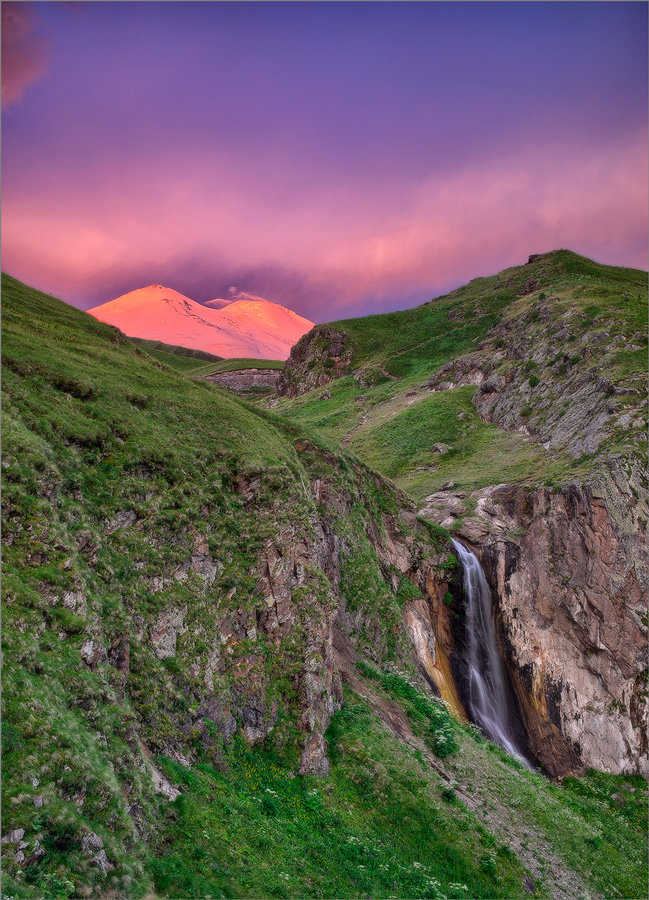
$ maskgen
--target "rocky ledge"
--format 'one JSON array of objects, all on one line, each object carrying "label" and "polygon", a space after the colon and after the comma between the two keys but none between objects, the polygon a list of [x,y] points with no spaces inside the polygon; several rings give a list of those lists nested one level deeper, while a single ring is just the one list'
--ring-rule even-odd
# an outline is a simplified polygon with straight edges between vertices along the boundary
[{"label": "rocky ledge", "polygon": [[477,350],[449,361],[430,377],[425,385],[429,390],[440,391],[463,385],[478,386],[473,401],[481,417],[504,428],[531,435],[547,449],[566,448],[573,457],[595,453],[616,431],[631,433],[637,443],[646,440],[647,410],[646,374],[624,372],[624,354],[642,351],[647,339],[638,332],[631,335],[614,334],[595,319],[589,327],[568,300],[541,295],[535,299],[523,298],[527,305],[511,312],[492,328]]},{"label": "rocky ledge", "polygon": [[245,391],[255,387],[275,387],[281,374],[281,370],[260,368],[249,368],[251,369],[234,370],[207,376],[203,376],[201,380],[209,381],[236,391]]}]

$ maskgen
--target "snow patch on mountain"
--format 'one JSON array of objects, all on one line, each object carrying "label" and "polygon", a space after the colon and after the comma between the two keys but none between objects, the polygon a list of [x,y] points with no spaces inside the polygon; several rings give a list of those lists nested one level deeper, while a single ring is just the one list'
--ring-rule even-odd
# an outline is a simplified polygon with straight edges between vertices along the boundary
[{"label": "snow patch on mountain", "polygon": [[159,285],[150,285],[130,292],[87,311],[99,320],[117,327],[129,336],[162,341],[166,343],[196,349],[227,358],[238,357],[276,359],[286,359],[294,343],[314,326],[311,321],[284,307],[254,295],[239,291],[231,301],[214,300],[202,305],[172,289]]}]

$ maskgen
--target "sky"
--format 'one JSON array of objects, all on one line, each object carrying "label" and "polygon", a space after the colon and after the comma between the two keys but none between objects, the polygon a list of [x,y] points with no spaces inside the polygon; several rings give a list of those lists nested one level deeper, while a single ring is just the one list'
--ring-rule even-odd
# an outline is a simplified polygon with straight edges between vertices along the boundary
[{"label": "sky", "polygon": [[647,268],[648,153],[647,146],[647,4],[643,2],[362,2],[198,2],[2,3],[2,270],[85,310],[150,283],[164,284],[202,303],[243,290],[282,304],[316,322],[411,307],[478,277],[526,262],[528,255],[565,247],[605,263]]}]

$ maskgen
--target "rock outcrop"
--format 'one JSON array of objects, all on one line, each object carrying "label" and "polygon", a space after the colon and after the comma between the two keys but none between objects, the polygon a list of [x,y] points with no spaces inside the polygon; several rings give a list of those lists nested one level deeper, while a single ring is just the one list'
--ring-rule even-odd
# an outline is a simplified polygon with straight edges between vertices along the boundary
[{"label": "rock outcrop", "polygon": [[[267,636],[280,652],[282,638],[288,643],[297,629],[305,634],[296,682],[301,696],[299,727],[305,734],[300,771],[324,776],[328,771],[324,736],[330,717],[342,701],[340,675],[333,657],[334,630],[342,631],[350,645],[378,660],[397,659],[428,683],[433,692],[445,698],[462,713],[446,659],[452,650],[452,639],[447,610],[442,602],[449,578],[439,566],[448,557],[449,547],[442,536],[437,547],[430,547],[430,537],[417,521],[411,502],[402,494],[390,513],[381,512],[366,496],[377,496],[388,487],[378,476],[359,470],[356,490],[343,490],[332,468],[329,478],[321,473],[310,482],[310,491],[320,510],[318,518],[312,518],[313,538],[305,540],[291,524],[284,527],[264,544],[256,590],[265,597],[264,610],[245,622],[239,621],[231,632],[219,625],[224,645],[247,638]],[[255,653],[243,663],[246,681],[245,688],[235,680],[234,695],[256,698],[243,707],[241,698],[232,710],[250,740],[263,740],[276,724],[277,704],[270,708],[265,697],[269,685],[255,679]],[[307,442],[298,443],[307,469],[317,468],[321,451]],[[413,597],[400,609],[395,597],[405,582]],[[353,563],[357,555],[364,557],[366,569],[358,571]],[[260,714],[252,724],[245,717],[251,706]]]},{"label": "rock outcrop", "polygon": [[449,489],[427,496],[421,514],[454,531],[480,556],[497,599],[501,641],[531,748],[549,772],[558,776],[590,767],[618,773],[647,772],[647,608],[647,480],[644,450],[646,443],[646,376],[629,365],[625,354],[640,352],[647,340],[642,334],[618,333],[613,319],[598,317],[599,306],[579,306],[568,291],[554,296],[538,293],[539,283],[524,286],[531,293],[515,301],[474,352],[447,361],[424,385],[430,391],[446,391],[462,385],[476,385],[473,402],[481,417],[507,430],[520,432],[552,452],[566,451],[575,459],[595,458],[588,465],[591,474],[572,480],[567,472],[559,489],[496,485],[471,493]]},{"label": "rock outcrop", "polygon": [[434,391],[446,390],[463,385],[477,385],[473,402],[481,417],[508,430],[517,430],[531,435],[547,449],[565,448],[573,457],[596,453],[616,430],[635,435],[636,442],[646,442],[647,414],[646,375],[626,372],[622,359],[623,353],[641,351],[647,342],[642,335],[614,335],[595,321],[590,324],[566,299],[541,296],[537,298],[525,298],[495,325],[476,351],[450,360],[429,377],[425,387]]},{"label": "rock outcrop", "polygon": [[353,356],[348,334],[328,325],[319,325],[306,334],[292,347],[291,352],[277,383],[277,397],[296,397],[318,387],[322,387],[348,371]]}]

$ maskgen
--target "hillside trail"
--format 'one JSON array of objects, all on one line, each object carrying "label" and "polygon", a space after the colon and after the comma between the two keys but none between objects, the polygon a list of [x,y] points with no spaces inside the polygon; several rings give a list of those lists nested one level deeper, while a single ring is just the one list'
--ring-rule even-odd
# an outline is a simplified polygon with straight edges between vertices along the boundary
[{"label": "hillside trail", "polygon": [[[431,768],[459,794],[463,803],[475,813],[477,819],[499,844],[507,843],[526,867],[537,887],[541,885],[546,887],[552,900],[606,900],[602,895],[588,887],[579,874],[568,866],[557,854],[538,828],[525,819],[525,809],[514,810],[503,801],[503,795],[484,761],[484,749],[470,741],[463,742],[460,762],[448,756],[442,760],[434,757],[423,740],[413,732],[406,714],[397,702],[380,695],[359,676],[354,662],[359,658],[346,636],[336,629],[334,636],[334,653],[342,679],[356,693],[365,700],[381,721],[396,738],[421,754]],[[489,760],[489,766],[498,767],[500,776],[509,779],[522,779],[523,775],[494,758]]]},{"label": "hillside trail", "polygon": [[430,391],[426,390],[423,384],[416,387],[409,387],[390,397],[372,405],[364,403],[359,406],[359,414],[356,425],[351,428],[340,441],[343,446],[349,447],[354,436],[367,424],[374,425],[382,421],[386,421],[401,412],[405,407],[409,407],[416,403],[420,402],[430,395]]}]

